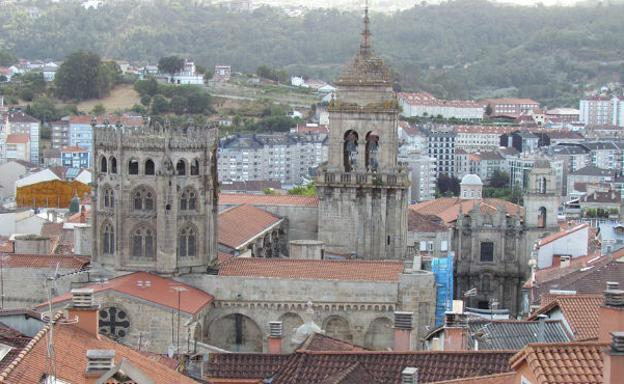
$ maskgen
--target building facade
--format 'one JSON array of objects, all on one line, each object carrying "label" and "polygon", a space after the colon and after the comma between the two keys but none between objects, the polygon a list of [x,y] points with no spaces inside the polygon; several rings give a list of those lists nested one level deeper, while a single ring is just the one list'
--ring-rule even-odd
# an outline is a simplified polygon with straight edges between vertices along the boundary
[{"label": "building facade", "polygon": [[590,127],[599,126],[624,126],[624,122],[622,119],[622,113],[624,109],[622,100],[617,97],[610,97],[600,95],[602,96],[592,96],[581,99],[579,104],[580,114],[580,122]]},{"label": "building facade", "polygon": [[154,123],[140,127],[125,127],[107,126],[94,131],[95,158],[97,165],[94,179],[92,260],[100,265],[117,270],[138,270],[162,273],[179,273],[204,270],[216,254],[216,221],[217,199],[216,154],[216,129],[204,127],[173,127]]},{"label": "building facade", "polygon": [[7,134],[29,135],[29,159],[24,159],[35,164],[39,164],[40,160],[40,121],[22,112],[9,112],[8,117]]},{"label": "building facade", "polygon": [[319,240],[325,242],[326,248],[334,252],[370,259],[402,259],[406,250],[408,193],[410,184],[408,168],[397,162],[398,148],[398,123],[399,107],[393,91],[391,74],[383,60],[373,54],[369,41],[368,12],[365,17],[365,26],[359,52],[347,66],[337,82],[336,98],[328,106],[330,132],[328,161],[319,168],[316,181],[319,198]]},{"label": "building facade", "polygon": [[452,131],[448,130],[442,131],[432,131],[427,131],[427,148],[428,156],[436,159],[437,166],[436,173],[436,178],[443,174],[448,176],[452,176],[456,174],[455,165],[455,148],[456,134]]},{"label": "building facade", "polygon": [[484,116],[484,107],[480,103],[470,100],[441,100],[426,92],[416,93],[406,93],[402,92],[398,94],[398,100],[402,110],[401,115],[405,117],[441,117],[447,119],[472,120],[482,120]]},{"label": "building facade", "polygon": [[300,184],[303,178],[309,178],[310,170],[327,160],[327,134],[304,134],[282,133],[275,134],[234,135],[220,140],[218,163],[219,179],[223,181],[275,180],[285,184]]},{"label": "building facade", "polygon": [[89,168],[89,152],[86,148],[78,147],[65,147],[61,149],[61,165],[65,167],[80,168]]}]

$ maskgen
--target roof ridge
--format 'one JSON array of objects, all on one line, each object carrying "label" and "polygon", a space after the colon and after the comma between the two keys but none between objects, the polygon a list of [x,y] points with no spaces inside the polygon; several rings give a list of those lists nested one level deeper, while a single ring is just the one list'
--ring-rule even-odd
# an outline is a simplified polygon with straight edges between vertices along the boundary
[{"label": "roof ridge", "polygon": [[4,382],[4,381],[8,376],[18,365],[34,347],[48,332],[51,327],[53,327],[60,318],[63,317],[63,312],[59,311],[53,316],[52,322],[43,327],[40,331],[35,334],[29,343],[21,350],[19,354],[0,374],[0,382]]}]

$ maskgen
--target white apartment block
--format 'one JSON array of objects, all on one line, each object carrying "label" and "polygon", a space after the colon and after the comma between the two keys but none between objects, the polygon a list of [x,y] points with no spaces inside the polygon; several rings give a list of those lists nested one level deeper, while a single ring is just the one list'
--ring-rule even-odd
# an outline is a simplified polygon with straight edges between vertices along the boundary
[{"label": "white apartment block", "polygon": [[455,147],[470,153],[475,152],[492,151],[498,149],[500,146],[501,135],[510,133],[518,129],[517,127],[501,126],[474,126],[466,125],[464,126],[456,126],[455,129],[456,134],[455,143]]},{"label": "white apartment block", "polygon": [[614,96],[610,98],[607,96],[592,96],[580,99],[580,121],[588,126],[613,126],[624,127],[624,101]]},{"label": "white apartment block", "polygon": [[413,203],[435,199],[436,185],[437,180],[436,175],[436,159],[420,153],[409,153],[400,157],[399,156],[399,161],[407,163],[411,173],[410,203]]},{"label": "white apartment block", "polygon": [[328,159],[327,134],[300,134],[284,133],[279,134],[235,135],[222,139],[220,143],[218,157],[218,173],[220,181],[272,180],[276,180],[286,185],[299,184],[303,178],[309,177],[310,169],[316,167]]},{"label": "white apartment block", "polygon": [[419,93],[398,93],[398,100],[402,110],[401,115],[405,117],[418,117],[429,116],[436,117],[440,116],[446,119],[456,118],[462,120],[481,120],[484,116],[484,107],[480,104],[474,101],[468,100],[441,100],[426,92]]}]

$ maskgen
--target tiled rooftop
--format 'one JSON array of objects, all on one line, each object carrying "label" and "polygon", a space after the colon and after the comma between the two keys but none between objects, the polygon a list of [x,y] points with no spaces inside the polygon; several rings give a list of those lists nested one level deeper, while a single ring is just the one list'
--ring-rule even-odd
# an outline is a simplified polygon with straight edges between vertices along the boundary
[{"label": "tiled rooftop", "polygon": [[530,319],[535,319],[537,315],[547,313],[553,309],[558,307],[562,312],[563,316],[570,327],[576,340],[581,341],[593,340],[598,338],[599,312],[599,308],[603,303],[604,299],[602,294],[584,295],[579,294],[575,295],[557,295],[542,301],[548,301],[532,315]]},{"label": "tiled rooftop", "polygon": [[[201,290],[180,282],[153,274],[146,272],[137,272],[118,277],[103,283],[92,284],[84,288],[93,288],[95,293],[112,290],[127,295],[131,296],[167,307],[171,309],[178,309],[178,291],[173,287],[182,287],[185,289],[180,296],[180,311],[194,315],[211,303],[214,298],[213,296]],[[53,304],[56,304],[71,300],[71,294],[69,293],[57,297],[52,300]],[[44,307],[46,304],[40,304],[38,308]]]},{"label": "tiled rooftop", "polygon": [[479,203],[482,212],[490,214],[494,214],[500,208],[505,209],[506,213],[513,216],[517,213],[521,215],[523,207],[501,199],[491,198],[487,198],[479,200],[467,200],[454,197],[447,198],[440,198],[423,202],[409,207],[409,209],[424,215],[435,215],[442,219],[446,224],[456,221],[460,212],[460,205],[462,211],[466,214],[473,209],[475,205]]},{"label": "tiled rooftop", "polygon": [[436,382],[433,384],[514,384],[513,379],[515,376],[515,372],[507,372],[509,373],[504,373],[485,376],[481,376],[472,378],[465,378],[453,380],[449,380]]},{"label": "tiled rooftop", "polygon": [[585,229],[589,227],[589,224],[584,223],[569,229],[553,233],[539,240],[539,247],[544,246],[552,242],[560,239],[579,231]]},{"label": "tiled rooftop", "polygon": [[[135,367],[152,380],[153,384],[189,384],[197,382],[140,353],[128,347],[113,341],[104,336],[97,337],[71,324],[56,324],[54,328],[56,377],[66,382],[76,384],[91,384],[95,382],[94,378],[85,376],[87,361],[86,354],[87,350],[115,350],[115,364],[125,358]],[[46,326],[30,341],[17,359],[0,373],[0,383],[40,384],[49,373],[48,338],[49,326]]]},{"label": "tiled rooftop", "polygon": [[366,348],[332,337],[319,333],[314,333],[308,337],[299,347],[296,348],[297,351],[363,351],[367,350]]},{"label": "tiled rooftop", "polygon": [[393,282],[398,281],[400,274],[404,271],[403,261],[390,261],[320,260],[247,258],[237,257],[223,263],[219,271],[220,276],[264,277],[271,278],[294,279],[333,280],[364,281],[386,281]]},{"label": "tiled rooftop", "polygon": [[88,257],[51,255],[46,255],[10,254],[2,255],[3,268],[50,268],[54,270],[58,264],[59,268],[65,269],[80,270],[86,267],[90,262]]},{"label": "tiled rooftop", "polygon": [[268,212],[250,205],[241,205],[221,212],[218,216],[218,242],[231,248],[237,249],[266,230],[282,221],[282,218],[276,216]]},{"label": "tiled rooftop", "polygon": [[[485,351],[455,352],[429,351],[425,352],[367,352],[297,352],[287,357],[277,357],[273,355],[245,354],[212,354],[207,365],[206,376],[224,378],[262,378],[273,377],[273,384],[299,383],[314,384],[326,383],[328,379],[345,372],[357,363],[363,366],[376,382],[386,384],[401,383],[401,371],[406,367],[419,367],[419,383],[428,383],[445,380],[474,377],[507,372],[511,370],[508,362],[514,352],[506,351],[484,352]],[[264,365],[260,360],[268,360]],[[279,367],[276,371],[275,366]]]},{"label": "tiled rooftop", "polygon": [[314,197],[293,195],[264,195],[242,194],[235,194],[221,193],[219,196],[219,205],[238,205],[247,204],[257,206],[293,206],[314,207],[318,207],[318,198]]},{"label": "tiled rooftop", "polygon": [[605,348],[606,344],[590,343],[562,343],[560,344],[531,344],[526,348],[516,354],[511,360],[511,365],[515,368],[526,362],[538,380],[537,384],[603,384],[602,378],[603,360],[601,351]]},{"label": "tiled rooftop", "polygon": [[437,216],[433,215],[424,215],[410,209],[408,212],[408,231],[413,232],[445,232],[449,230],[441,221]]},{"label": "tiled rooftop", "polygon": [[[471,347],[475,347],[478,340],[478,350],[500,350],[504,349],[513,350],[520,350],[530,343],[538,342],[539,325],[538,321],[496,320],[492,321],[488,320],[469,321],[469,330],[471,337],[468,338],[468,342]],[[544,325],[544,342],[555,343],[572,341],[562,322],[558,320],[552,321],[546,321]]]}]

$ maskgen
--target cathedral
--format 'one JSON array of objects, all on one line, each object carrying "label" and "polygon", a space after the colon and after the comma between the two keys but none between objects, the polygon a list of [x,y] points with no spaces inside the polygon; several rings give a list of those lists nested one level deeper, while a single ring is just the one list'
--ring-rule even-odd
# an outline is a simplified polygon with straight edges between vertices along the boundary
[{"label": "cathedral", "polygon": [[319,199],[319,240],[324,242],[328,251],[361,259],[404,259],[406,250],[408,189],[410,185],[409,172],[406,166],[397,162],[399,106],[392,88],[391,73],[381,58],[375,56],[370,44],[369,20],[367,11],[364,20],[364,28],[359,52],[336,82],[337,89],[335,97],[328,106],[330,131],[328,162],[320,167],[316,181]]}]

